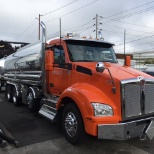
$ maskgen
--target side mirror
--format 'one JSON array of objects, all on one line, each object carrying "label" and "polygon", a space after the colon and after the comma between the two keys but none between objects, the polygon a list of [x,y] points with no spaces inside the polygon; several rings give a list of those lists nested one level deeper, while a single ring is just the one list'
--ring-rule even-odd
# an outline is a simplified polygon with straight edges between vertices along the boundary
[{"label": "side mirror", "polygon": [[126,56],[125,59],[125,65],[129,67],[131,66],[131,56]]},{"label": "side mirror", "polygon": [[53,71],[54,55],[54,54],[52,50],[47,50],[45,53],[45,70],[48,71]]},{"label": "side mirror", "polygon": [[105,69],[105,67],[103,63],[102,62],[98,62],[96,65],[96,71],[102,73]]}]

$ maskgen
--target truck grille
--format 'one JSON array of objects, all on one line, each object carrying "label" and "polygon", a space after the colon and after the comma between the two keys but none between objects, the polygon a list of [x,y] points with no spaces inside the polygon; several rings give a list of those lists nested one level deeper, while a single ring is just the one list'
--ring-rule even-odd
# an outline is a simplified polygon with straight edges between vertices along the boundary
[{"label": "truck grille", "polygon": [[125,101],[124,104],[125,102],[125,111],[126,117],[128,117],[137,116],[141,114],[140,99],[140,86],[138,85],[128,85],[124,87],[125,94],[124,92]]},{"label": "truck grille", "polygon": [[152,84],[147,84],[149,85],[145,85],[145,114],[146,114],[154,112],[154,85]]},{"label": "truck grille", "polygon": [[123,119],[129,119],[132,117],[139,117],[149,115],[154,113],[154,81],[152,82],[146,81],[142,82],[138,80],[136,81],[138,82],[131,82],[122,84],[122,109]]}]

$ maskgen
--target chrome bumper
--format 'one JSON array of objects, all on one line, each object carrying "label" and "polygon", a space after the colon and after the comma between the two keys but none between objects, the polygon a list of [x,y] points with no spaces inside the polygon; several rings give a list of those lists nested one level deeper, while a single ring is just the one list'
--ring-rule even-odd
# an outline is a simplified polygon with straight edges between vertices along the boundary
[{"label": "chrome bumper", "polygon": [[104,139],[121,140],[126,140],[131,139],[136,137],[140,137],[140,138],[145,135],[150,139],[152,139],[154,136],[154,117],[150,117],[150,118],[143,119],[129,122],[124,123],[112,124],[104,124],[98,125],[98,138],[100,139]]}]

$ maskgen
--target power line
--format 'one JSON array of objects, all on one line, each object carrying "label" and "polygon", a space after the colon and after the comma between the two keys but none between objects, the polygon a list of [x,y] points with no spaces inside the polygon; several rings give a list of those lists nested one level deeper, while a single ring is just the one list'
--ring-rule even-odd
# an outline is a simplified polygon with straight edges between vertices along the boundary
[{"label": "power line", "polygon": [[146,8],[146,9],[135,12],[131,13],[121,17],[114,19],[109,19],[110,21],[111,22],[123,19],[129,17],[133,16],[134,15],[135,15],[145,12],[149,11],[154,9],[154,7],[149,7],[151,8]]},{"label": "power line", "polygon": [[109,19],[112,23],[112,21],[119,22],[131,25],[141,27],[153,29],[154,27],[151,27],[139,25],[130,23],[123,21],[111,19]]},{"label": "power line", "polygon": [[[88,22],[87,22],[86,23],[79,26],[76,26],[77,27],[69,28],[69,29],[66,29],[63,31],[70,30],[70,29],[74,29],[73,31],[76,31],[80,29],[83,29],[82,27],[84,27],[85,25],[88,25],[91,24],[93,22],[94,22],[93,19]],[[75,29],[74,28],[75,28]]]},{"label": "power line", "polygon": [[54,10],[44,14],[41,16],[44,16],[59,10],[68,6],[78,1],[79,0],[73,0],[75,1],[71,1],[71,2],[66,4],[66,5],[60,7]]},{"label": "power line", "polygon": [[94,26],[90,26],[86,27],[83,31],[82,29],[80,33],[82,33],[87,30],[93,27]]},{"label": "power line", "polygon": [[93,1],[77,9],[63,15],[59,17],[53,19],[45,22],[46,23],[50,22],[57,19],[61,18],[68,15],[77,11],[90,5],[96,2],[97,1],[99,0],[94,0],[96,1]]},{"label": "power line", "polygon": [[147,34],[147,33],[151,34],[151,32],[148,32],[136,30],[128,28],[125,28],[113,25],[108,24],[104,22],[104,24],[109,26],[114,27],[120,29],[118,28],[123,29],[124,29],[137,32],[143,33]]},{"label": "power line", "polygon": [[31,26],[35,23],[33,22],[37,19],[35,17],[32,22],[30,24],[20,35],[17,40],[19,40],[20,37],[21,39],[21,37],[27,30],[31,28]]},{"label": "power line", "polygon": [[[126,44],[130,43],[144,39],[151,37],[153,37],[154,35],[150,35],[152,36],[149,36],[135,40],[128,42],[126,42]],[[117,44],[119,45],[115,45],[117,46],[124,45],[122,44]]]},{"label": "power line", "polygon": [[110,17],[118,15],[129,11],[135,9],[149,4],[154,3],[154,1],[149,2],[138,6],[137,6],[124,11],[111,15],[107,17],[103,17],[106,19],[106,18],[110,18]]}]

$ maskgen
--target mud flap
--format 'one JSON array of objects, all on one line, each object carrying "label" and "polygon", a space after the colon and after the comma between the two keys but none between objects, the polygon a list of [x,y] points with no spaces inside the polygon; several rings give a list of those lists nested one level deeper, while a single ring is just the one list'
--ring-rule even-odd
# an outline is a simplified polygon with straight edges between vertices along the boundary
[{"label": "mud flap", "polygon": [[145,132],[146,136],[151,140],[153,139],[154,135],[154,121],[152,120],[149,125]]}]

